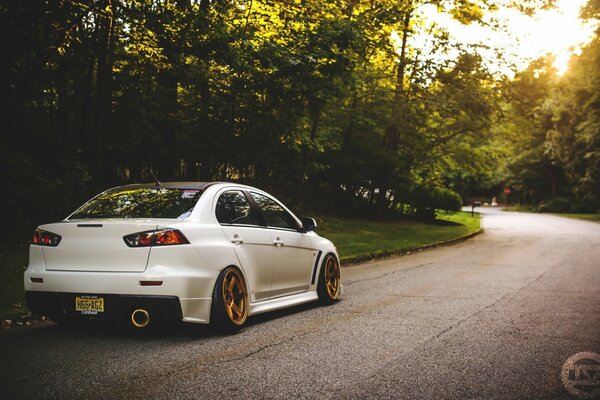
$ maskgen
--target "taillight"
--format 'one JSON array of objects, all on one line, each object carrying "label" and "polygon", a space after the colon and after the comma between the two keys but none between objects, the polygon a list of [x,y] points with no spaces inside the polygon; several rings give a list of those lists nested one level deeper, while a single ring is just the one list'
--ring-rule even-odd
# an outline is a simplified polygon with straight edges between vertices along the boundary
[{"label": "taillight", "polygon": [[128,247],[147,247],[152,245],[154,235],[154,231],[149,231],[145,232],[141,232],[124,236],[123,238]]},{"label": "taillight", "polygon": [[174,245],[189,244],[189,242],[181,231],[174,229],[162,229],[164,230],[152,231],[148,231],[136,233],[124,236],[123,239],[128,247],[138,247],[161,246]]},{"label": "taillight", "polygon": [[169,245],[188,244],[189,242],[185,236],[178,230],[173,229],[171,230],[164,230],[155,232],[154,237],[154,245],[158,246],[165,245]]},{"label": "taillight", "polygon": [[35,245],[57,247],[61,240],[61,236],[57,234],[40,229],[36,229],[33,234],[31,243]]}]

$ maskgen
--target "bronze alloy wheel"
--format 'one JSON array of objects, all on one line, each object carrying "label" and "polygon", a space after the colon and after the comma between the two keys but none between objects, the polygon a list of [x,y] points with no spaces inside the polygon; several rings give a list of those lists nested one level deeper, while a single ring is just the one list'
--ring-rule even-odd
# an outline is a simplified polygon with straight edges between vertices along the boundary
[{"label": "bronze alloy wheel", "polygon": [[339,295],[340,289],[340,270],[339,265],[335,257],[328,257],[325,266],[324,281],[328,296],[333,300],[337,299]]},{"label": "bronze alloy wheel", "polygon": [[319,279],[317,287],[317,292],[319,303],[322,305],[331,305],[337,301],[341,292],[341,287],[340,268],[339,263],[334,254],[330,253],[325,256],[319,275]]},{"label": "bronze alloy wheel", "polygon": [[224,307],[227,314],[232,323],[238,326],[243,325],[247,318],[248,313],[247,292],[245,281],[239,270],[232,268],[226,271],[223,277],[222,289],[221,293]]}]

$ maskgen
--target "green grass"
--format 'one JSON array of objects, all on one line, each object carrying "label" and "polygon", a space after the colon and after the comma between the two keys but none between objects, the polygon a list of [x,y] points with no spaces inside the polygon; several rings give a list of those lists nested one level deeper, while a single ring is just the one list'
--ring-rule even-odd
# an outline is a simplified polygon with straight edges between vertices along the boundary
[{"label": "green grass", "polygon": [[[333,218],[325,217],[319,218],[319,225],[317,232],[331,240],[336,244],[342,261],[362,259],[401,252],[425,245],[460,237],[480,229],[480,218],[478,213],[472,218],[468,212],[459,212],[454,214],[442,215],[438,220],[431,224],[409,220],[391,221],[387,222],[366,220]],[[27,249],[23,248],[11,254],[0,255],[0,318],[15,318],[27,312],[24,301],[23,284],[23,273],[27,264]]]},{"label": "green grass", "polygon": [[571,218],[591,221],[600,222],[600,213],[589,214],[577,213],[550,213],[553,215]]},{"label": "green grass", "polygon": [[518,204],[508,207],[506,207],[502,210],[506,211],[517,212],[537,212],[537,206],[529,205],[524,205]]},{"label": "green grass", "polygon": [[504,211],[530,212],[534,212],[539,213],[565,217],[570,218],[585,220],[597,222],[600,222],[600,213],[569,213],[539,212],[537,207],[528,205],[517,205],[505,208]]},{"label": "green grass", "polygon": [[329,218],[325,217],[320,219],[317,231],[318,233],[334,242],[340,254],[341,261],[347,261],[355,259],[363,259],[401,252],[418,247],[442,241],[457,238],[472,233],[480,229],[480,217],[478,213],[472,218],[468,212],[459,212],[454,214],[442,215],[439,220],[432,224],[409,220],[391,221],[387,222],[367,220]]}]

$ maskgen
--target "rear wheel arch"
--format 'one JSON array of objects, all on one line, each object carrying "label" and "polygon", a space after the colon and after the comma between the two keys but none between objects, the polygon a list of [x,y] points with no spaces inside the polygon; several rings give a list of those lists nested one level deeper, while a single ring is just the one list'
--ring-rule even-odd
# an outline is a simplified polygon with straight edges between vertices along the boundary
[{"label": "rear wheel arch", "polygon": [[210,325],[217,330],[226,333],[233,333],[239,331],[246,323],[249,312],[250,300],[248,282],[246,275],[242,268],[234,264],[230,264],[219,271],[218,275],[213,288],[210,316]]}]

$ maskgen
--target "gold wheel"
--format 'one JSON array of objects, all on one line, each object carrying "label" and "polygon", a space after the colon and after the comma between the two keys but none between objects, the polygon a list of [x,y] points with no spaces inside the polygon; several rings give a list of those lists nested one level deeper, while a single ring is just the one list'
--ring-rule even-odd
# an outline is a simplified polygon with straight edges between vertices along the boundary
[{"label": "gold wheel", "polygon": [[248,313],[247,298],[247,291],[244,279],[240,272],[234,268],[230,268],[225,274],[223,278],[222,291],[221,291],[224,308],[231,322],[236,325],[241,326],[245,322]]},{"label": "gold wheel", "polygon": [[325,268],[324,280],[327,293],[332,300],[337,299],[340,289],[340,271],[339,266],[337,262],[334,257],[329,257],[326,263]]}]

